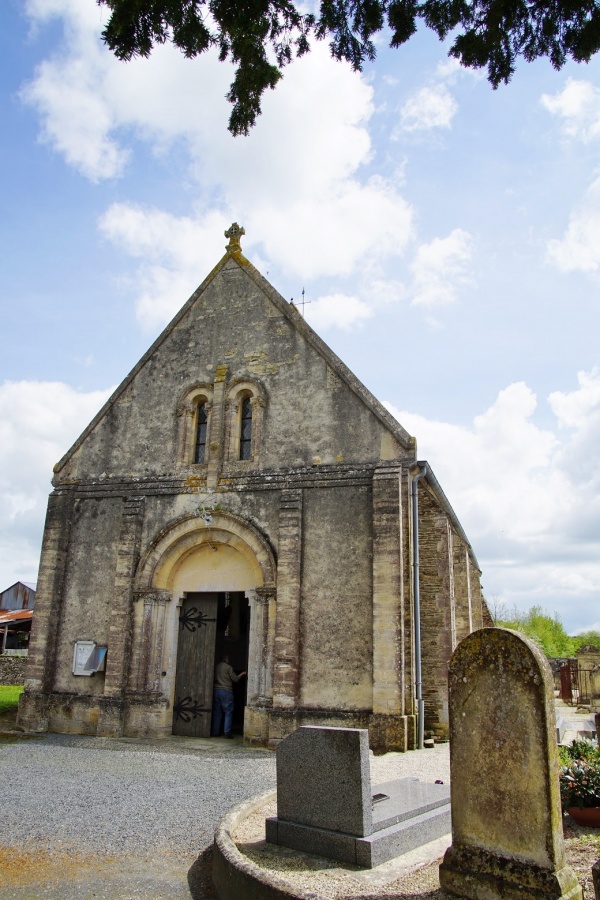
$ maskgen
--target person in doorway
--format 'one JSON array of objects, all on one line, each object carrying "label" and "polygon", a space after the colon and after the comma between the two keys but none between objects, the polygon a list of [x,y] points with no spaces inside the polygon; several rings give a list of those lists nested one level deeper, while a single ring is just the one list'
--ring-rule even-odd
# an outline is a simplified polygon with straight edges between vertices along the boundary
[{"label": "person in doorway", "polygon": [[213,694],[213,725],[212,732],[213,736],[219,736],[223,719],[224,737],[229,739],[233,737],[231,730],[234,706],[233,684],[248,674],[244,671],[236,675],[231,665],[228,654],[224,653],[216,667]]}]

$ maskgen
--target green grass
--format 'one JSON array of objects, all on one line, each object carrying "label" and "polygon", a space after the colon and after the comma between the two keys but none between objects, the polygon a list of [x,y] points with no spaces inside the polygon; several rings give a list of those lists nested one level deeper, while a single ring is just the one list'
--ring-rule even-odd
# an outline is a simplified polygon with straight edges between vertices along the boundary
[{"label": "green grass", "polygon": [[22,685],[18,686],[7,685],[0,685],[0,715],[17,709],[19,698],[24,689]]}]

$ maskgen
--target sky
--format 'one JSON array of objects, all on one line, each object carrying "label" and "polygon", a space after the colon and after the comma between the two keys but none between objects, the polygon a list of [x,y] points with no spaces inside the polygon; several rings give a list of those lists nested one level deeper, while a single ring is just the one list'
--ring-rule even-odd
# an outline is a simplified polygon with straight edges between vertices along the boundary
[{"label": "sky", "polygon": [[224,253],[224,232],[234,220],[245,228],[242,250],[286,299],[305,300],[305,319],[417,440],[419,460],[428,460],[473,545],[489,604],[505,612],[541,606],[571,633],[600,626],[600,276],[600,58],[556,72],[546,60],[519,65],[511,83],[493,91],[482,73],[461,69],[434,35],[422,28],[405,47],[391,51],[381,35],[376,61],[359,74],[332,59],[324,42],[287,68],[282,83],[263,100],[263,114],[248,138],[229,135],[227,92],[234,70],[211,55],[188,61],[169,45],[158,48],[149,59],[120,63],[101,43],[107,12],[92,0],[3,0],[0,36],[0,99],[3,123],[0,141],[0,337],[0,590],[19,580],[35,583],[52,467]]}]

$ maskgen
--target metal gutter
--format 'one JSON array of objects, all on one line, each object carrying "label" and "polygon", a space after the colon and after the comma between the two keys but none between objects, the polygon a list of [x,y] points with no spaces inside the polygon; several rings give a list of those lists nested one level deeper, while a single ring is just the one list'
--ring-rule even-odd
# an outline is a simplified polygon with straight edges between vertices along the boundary
[{"label": "metal gutter", "polygon": [[414,638],[415,678],[415,696],[417,707],[417,749],[424,749],[424,701],[422,695],[422,676],[420,610],[419,556],[418,500],[418,481],[427,475],[427,463],[418,463],[419,471],[413,476],[412,485],[412,536],[413,574]]}]

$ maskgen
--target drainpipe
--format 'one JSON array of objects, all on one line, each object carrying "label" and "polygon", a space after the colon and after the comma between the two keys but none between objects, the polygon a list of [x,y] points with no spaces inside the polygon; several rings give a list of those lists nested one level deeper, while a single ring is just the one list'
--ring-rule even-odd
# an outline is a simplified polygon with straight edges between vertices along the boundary
[{"label": "drainpipe", "polygon": [[412,517],[413,549],[413,589],[414,611],[414,645],[415,667],[415,694],[417,706],[417,719],[418,749],[424,749],[424,701],[422,695],[421,637],[420,618],[419,550],[418,509],[418,481],[427,474],[427,463],[418,463],[419,471],[412,479]]}]

